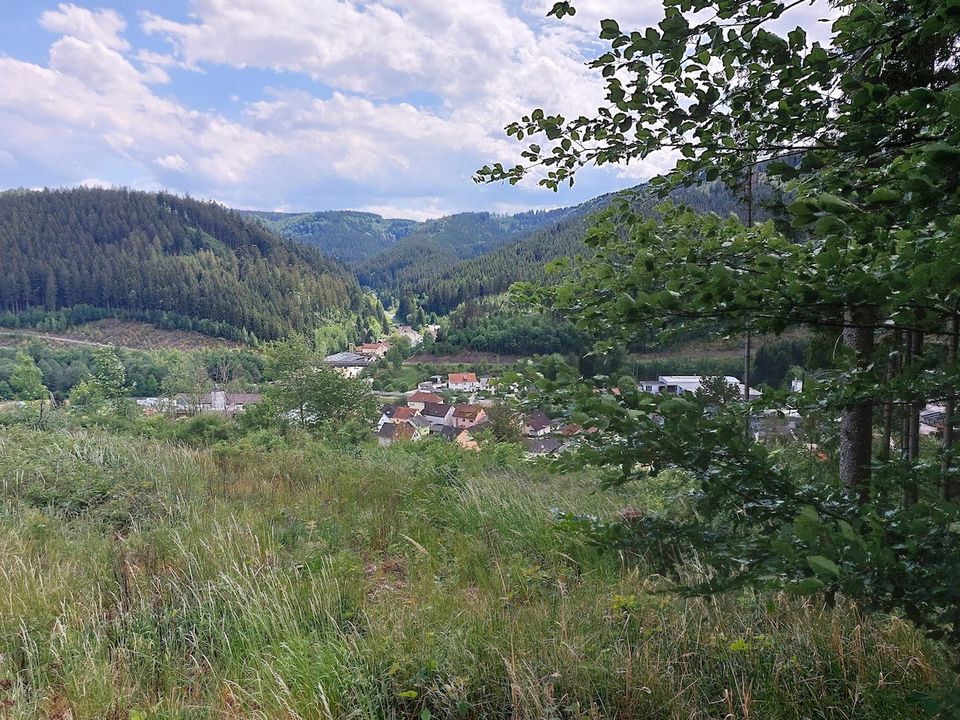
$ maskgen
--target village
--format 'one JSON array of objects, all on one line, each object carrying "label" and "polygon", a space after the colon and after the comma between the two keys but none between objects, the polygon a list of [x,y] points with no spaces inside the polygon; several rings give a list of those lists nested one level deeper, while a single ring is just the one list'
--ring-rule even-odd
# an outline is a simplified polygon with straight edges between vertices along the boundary
[{"label": "village", "polygon": [[[410,352],[422,343],[426,333],[436,333],[436,326],[427,326],[422,333],[409,326],[401,326],[389,337],[357,345],[323,358],[323,362],[342,377],[367,384],[377,399],[379,408],[371,428],[371,435],[382,448],[397,443],[416,443],[430,439],[452,442],[462,449],[479,452],[495,435],[490,417],[500,409],[505,409],[501,416],[508,418],[510,441],[521,445],[527,458],[555,456],[573,447],[581,434],[593,430],[561,419],[552,419],[541,409],[515,411],[516,398],[499,387],[497,373],[485,374],[465,369],[432,374],[426,379],[402,390],[386,391],[373,389],[373,374],[388,364],[390,350],[400,344]],[[262,393],[233,391],[218,386],[207,392],[192,394],[180,393],[171,398],[136,398],[137,405],[148,414],[162,412],[179,417],[210,413],[233,417],[261,401]],[[745,397],[745,385],[734,376],[662,375],[654,379],[636,381],[637,390],[655,394],[664,393],[680,397],[708,393],[733,399]],[[754,412],[749,421],[750,434],[756,441],[799,440],[803,436],[802,414],[792,407]],[[941,405],[926,405],[920,416],[920,435],[934,436],[941,432],[945,410]],[[793,394],[803,390],[803,381],[795,380],[790,387]],[[761,397],[761,391],[751,386],[748,398],[753,401]],[[617,396],[619,387],[611,390]]]}]

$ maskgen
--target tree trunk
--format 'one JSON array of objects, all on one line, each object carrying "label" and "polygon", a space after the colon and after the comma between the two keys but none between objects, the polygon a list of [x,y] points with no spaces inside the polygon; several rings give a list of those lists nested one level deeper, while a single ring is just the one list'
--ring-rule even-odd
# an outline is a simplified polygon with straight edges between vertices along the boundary
[{"label": "tree trunk", "polygon": [[[879,450],[878,460],[882,463],[889,463],[891,455],[891,445],[893,433],[894,409],[894,397],[888,397],[884,404],[883,415],[883,429],[882,444]],[[886,379],[889,386],[898,373],[902,339],[901,329],[896,328],[890,337],[890,343]]]},{"label": "tree trunk", "polygon": [[[957,408],[957,399],[954,387],[951,387],[945,402],[945,413],[943,433],[943,452],[941,460],[941,489],[943,500],[953,501],[957,495],[953,469],[953,458],[954,426],[953,417]],[[951,327],[952,334],[949,339],[948,354],[948,367],[956,364],[958,349],[958,335],[960,335],[960,315],[953,313]]]},{"label": "tree trunk", "polygon": [[[856,492],[861,502],[869,501],[870,492],[873,428],[873,408],[870,399],[853,402],[842,410],[840,424],[840,479],[850,492]],[[869,365],[874,347],[874,330],[869,313],[862,311],[848,311],[844,314],[847,325],[843,328],[842,338],[845,346],[853,350],[856,356],[858,368],[862,371]]]},{"label": "tree trunk", "polygon": [[745,431],[748,442],[751,436],[751,413],[749,405],[750,399],[751,373],[751,330],[747,328],[745,338],[744,365],[744,387],[745,417]]},{"label": "tree trunk", "polygon": [[[920,453],[920,414],[925,402],[913,399],[908,408],[907,466],[906,471],[909,475],[913,472]],[[916,479],[909,476],[904,488],[904,506],[910,506],[917,502],[919,495],[919,490]],[[919,362],[922,354],[924,334],[920,331],[914,330],[911,334],[911,356],[913,364]]]}]

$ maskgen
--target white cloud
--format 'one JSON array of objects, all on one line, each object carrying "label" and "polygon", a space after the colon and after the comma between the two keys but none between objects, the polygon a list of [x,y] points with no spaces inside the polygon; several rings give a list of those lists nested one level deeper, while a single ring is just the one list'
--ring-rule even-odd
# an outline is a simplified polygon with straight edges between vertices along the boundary
[{"label": "white cloud", "polygon": [[111,189],[117,186],[113,182],[97,178],[86,178],[76,183],[76,187],[101,188]]},{"label": "white cloud", "polygon": [[[575,22],[543,19],[549,0],[379,0],[191,0],[189,20],[181,23],[152,13],[139,17],[143,30],[172,44],[169,53],[131,46],[124,36],[126,20],[114,10],[91,10],[65,3],[40,15],[41,26],[57,34],[45,65],[0,55],[0,170],[26,163],[44,168],[54,182],[69,184],[122,167],[117,179],[140,178],[142,186],[167,186],[246,207],[359,207],[406,217],[428,217],[486,204],[494,208],[568,203],[528,181],[510,192],[517,204],[497,205],[505,197],[494,188],[476,188],[469,178],[475,168],[489,161],[516,159],[520,146],[503,134],[503,126],[537,106],[569,116],[592,113],[603,101],[603,83],[583,62],[597,53],[597,24],[608,13],[624,20],[624,27],[657,21],[660,2],[579,0]],[[274,88],[248,87],[243,95],[231,94],[222,111],[198,109],[176,98],[182,69],[205,74],[190,80],[214,85],[224,68],[278,70]],[[598,193],[665,169],[669,158],[654,158],[647,162],[593,173]],[[326,87],[315,89],[283,73],[307,75]]]},{"label": "white cloud", "polygon": [[156,164],[165,169],[181,172],[185,170],[189,165],[179,153],[156,158]]},{"label": "white cloud", "polygon": [[40,24],[49,31],[70,36],[89,43],[99,44],[111,49],[120,50],[129,49],[129,43],[121,37],[126,25],[125,21],[115,10],[99,10],[93,11],[73,4],[61,3],[56,11],[52,10],[44,11],[40,17]]},{"label": "white cloud", "polygon": [[413,199],[410,205],[399,206],[391,204],[377,204],[364,206],[357,208],[361,211],[374,213],[390,219],[410,219],[420,221],[437,218],[456,212],[442,202],[441,198],[432,197]]}]

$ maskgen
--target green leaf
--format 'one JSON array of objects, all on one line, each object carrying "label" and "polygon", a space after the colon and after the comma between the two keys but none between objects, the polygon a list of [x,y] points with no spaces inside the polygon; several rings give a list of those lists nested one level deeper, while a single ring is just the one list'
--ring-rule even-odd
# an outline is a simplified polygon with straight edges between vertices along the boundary
[{"label": "green leaf", "polygon": [[872,192],[866,199],[866,202],[873,204],[878,204],[899,202],[902,198],[901,193],[893,188],[881,187]]},{"label": "green leaf", "polygon": [[834,579],[840,576],[840,568],[831,560],[821,555],[812,555],[807,557],[807,562],[816,575],[821,578]]},{"label": "green leaf", "polygon": [[793,594],[806,596],[814,594],[825,587],[824,583],[815,577],[808,577],[787,586],[787,590]]}]

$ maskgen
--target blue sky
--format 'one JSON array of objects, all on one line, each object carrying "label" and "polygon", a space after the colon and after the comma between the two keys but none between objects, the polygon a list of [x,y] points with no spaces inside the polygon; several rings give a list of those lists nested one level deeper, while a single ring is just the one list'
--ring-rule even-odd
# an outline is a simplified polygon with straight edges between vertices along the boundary
[{"label": "blue sky", "polygon": [[560,22],[544,17],[551,0],[106,0],[63,2],[3,2],[0,18],[0,188],[95,184],[169,190],[217,200],[235,207],[284,210],[365,209],[390,216],[423,218],[465,210],[511,211],[573,204],[603,192],[632,185],[667,166],[671,158],[656,158],[643,165],[585,172],[574,189],[554,194],[531,182],[517,186],[478,186],[469,179],[475,168],[492,161],[516,161],[519,146],[504,136],[503,126],[536,106],[570,115],[592,112],[602,101],[602,83],[583,63],[598,54],[596,39],[600,19],[609,15],[639,27],[660,20],[660,3],[655,0],[579,0],[577,18]]}]

